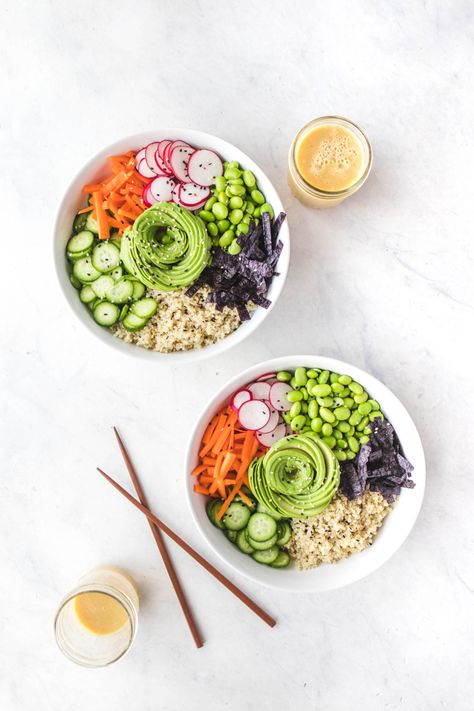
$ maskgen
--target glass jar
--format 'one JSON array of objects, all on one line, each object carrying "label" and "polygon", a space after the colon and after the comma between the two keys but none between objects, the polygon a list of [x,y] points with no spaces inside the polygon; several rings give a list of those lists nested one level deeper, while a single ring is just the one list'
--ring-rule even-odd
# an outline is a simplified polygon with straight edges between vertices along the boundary
[{"label": "glass jar", "polygon": [[56,640],[61,651],[70,659],[78,664],[88,667],[99,667],[109,665],[123,656],[129,649],[136,634],[139,605],[138,592],[132,579],[121,569],[111,566],[102,566],[92,570],[80,579],[77,585],[62,601],[56,614],[54,625]]},{"label": "glass jar", "polygon": [[[295,197],[308,206],[316,208],[322,208],[331,207],[338,204],[359,190],[366,180],[370,172],[372,164],[372,152],[370,144],[366,136],[356,124],[344,118],[336,116],[325,116],[314,119],[307,124],[297,133],[290,147],[288,162],[288,180],[290,188]],[[340,126],[352,133],[360,147],[362,155],[362,163],[360,172],[354,182],[344,189],[333,191],[327,191],[314,187],[303,177],[298,167],[298,152],[304,139],[315,129],[324,126]]]}]

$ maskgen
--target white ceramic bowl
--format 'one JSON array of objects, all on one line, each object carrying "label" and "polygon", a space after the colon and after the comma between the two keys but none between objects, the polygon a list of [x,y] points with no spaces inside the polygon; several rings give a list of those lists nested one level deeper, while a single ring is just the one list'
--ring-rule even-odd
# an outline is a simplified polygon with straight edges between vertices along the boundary
[{"label": "white ceramic bowl", "polygon": [[[334,589],[350,584],[368,575],[385,563],[398,549],[408,536],[416,520],[422,504],[425,485],[425,462],[422,444],[416,428],[410,416],[398,398],[382,383],[374,377],[352,365],[329,357],[305,355],[294,355],[270,360],[255,365],[233,378],[219,390],[202,411],[191,434],[186,454],[185,473],[186,494],[193,519],[204,538],[217,555],[234,570],[261,584],[278,589],[300,592],[317,592]],[[414,467],[413,478],[416,483],[415,489],[403,489],[396,504],[385,520],[372,546],[335,564],[324,564],[315,569],[300,571],[293,566],[286,569],[274,569],[257,563],[250,557],[243,554],[227,540],[220,530],[213,526],[208,519],[205,508],[206,497],[193,492],[194,480],[190,473],[197,463],[199,446],[206,426],[215,412],[228,401],[231,394],[263,373],[294,368],[298,366],[317,367],[347,374],[364,386],[372,397],[380,403],[383,411],[396,430],[405,454]]]},{"label": "white ceramic bowl", "polygon": [[245,339],[263,322],[277,301],[283,289],[289,265],[290,249],[289,231],[287,221],[283,223],[280,234],[284,247],[278,262],[279,276],[274,277],[267,295],[272,303],[268,309],[258,307],[250,320],[245,322],[235,331],[222,340],[205,348],[188,351],[163,354],[126,343],[95,323],[87,306],[80,302],[77,292],[70,282],[66,269],[65,247],[71,233],[72,222],[77,210],[84,206],[84,195],[81,191],[84,184],[104,177],[108,174],[107,157],[127,150],[138,149],[154,140],[173,139],[182,139],[197,147],[206,147],[214,150],[227,160],[238,160],[245,168],[253,171],[267,200],[274,207],[275,215],[283,210],[283,205],[273,185],[258,165],[242,151],[221,138],[196,130],[173,128],[163,128],[127,137],[105,148],[93,157],[80,171],[69,186],[60,205],[55,225],[54,236],[54,257],[58,278],[63,292],[74,313],[86,328],[103,342],[123,353],[165,364],[173,365],[195,361],[220,354]]}]

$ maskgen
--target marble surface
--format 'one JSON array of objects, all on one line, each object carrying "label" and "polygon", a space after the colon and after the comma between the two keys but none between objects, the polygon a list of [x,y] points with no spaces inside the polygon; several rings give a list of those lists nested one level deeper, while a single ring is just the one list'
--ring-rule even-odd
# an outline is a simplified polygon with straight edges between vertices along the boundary
[{"label": "marble surface", "polygon": [[[468,1],[396,3],[230,1],[223,3],[146,0],[142,2],[0,2],[4,41],[0,52],[2,193],[3,309],[1,339],[2,406],[0,505],[0,708],[4,711],[124,711],[273,710],[282,708],[378,711],[382,709],[472,710],[473,539],[472,506],[473,299],[472,204],[473,124],[472,6]],[[183,506],[183,440],[202,403],[233,373],[261,359],[298,351],[334,355],[368,369],[392,388],[411,411],[425,445],[429,477],[424,507],[409,540],[387,565],[364,581],[331,594],[294,596],[236,581],[279,619],[271,632],[177,549],[172,554],[192,598],[207,644],[195,651],[146,523],[93,472],[98,463],[127,483],[110,427],[119,425],[134,456],[152,506],[212,560]],[[121,136],[163,125],[189,126],[220,134],[252,155],[272,178],[288,208],[292,237],[292,261],[284,295],[259,332],[227,355],[183,370],[161,368],[110,352],[73,319],[55,280],[50,246],[54,213],[67,183],[89,155]],[[141,627],[131,654],[111,668],[89,672],[68,662],[56,649],[51,624],[59,600],[83,573],[101,561],[123,565],[135,576],[142,593]],[[294,132],[311,117],[329,113],[345,114],[364,126],[373,144],[375,159],[372,176],[359,195],[334,210],[317,212],[298,204],[286,187],[286,153]]]}]

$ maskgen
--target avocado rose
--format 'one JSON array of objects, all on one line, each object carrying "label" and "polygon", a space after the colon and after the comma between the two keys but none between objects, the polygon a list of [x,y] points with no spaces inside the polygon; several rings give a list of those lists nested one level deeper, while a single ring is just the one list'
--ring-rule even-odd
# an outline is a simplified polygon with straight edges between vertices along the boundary
[{"label": "avocado rose", "polygon": [[211,241],[205,226],[200,218],[174,203],[156,203],[141,214],[135,221],[132,228],[124,233],[121,243],[121,259],[128,271],[136,277],[149,288],[164,292],[173,291],[191,284],[197,280],[203,270],[210,262]]},{"label": "avocado rose", "polygon": [[249,482],[251,490],[260,503],[276,515],[287,518],[300,518],[316,516],[327,507],[339,487],[340,475],[339,463],[331,449],[312,432],[298,435],[290,435],[278,441],[260,458],[253,461],[249,468]]}]

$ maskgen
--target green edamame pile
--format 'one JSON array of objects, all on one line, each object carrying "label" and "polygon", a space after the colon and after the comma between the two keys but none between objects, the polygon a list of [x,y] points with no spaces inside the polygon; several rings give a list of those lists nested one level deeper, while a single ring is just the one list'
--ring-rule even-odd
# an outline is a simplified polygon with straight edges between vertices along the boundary
[{"label": "green edamame pile", "polygon": [[249,170],[244,170],[237,161],[224,162],[224,174],[216,179],[214,191],[201,210],[197,213],[206,224],[208,232],[214,245],[218,246],[233,255],[237,255],[242,249],[237,241],[238,236],[249,233],[251,221],[258,221],[262,212],[268,212],[271,219],[275,218],[272,206],[266,202],[265,197],[258,187],[255,175]]},{"label": "green edamame pile", "polygon": [[286,396],[292,407],[283,414],[283,419],[297,433],[314,432],[333,450],[338,460],[343,461],[354,459],[359,451],[361,445],[367,443],[371,432],[370,425],[377,418],[384,419],[379,403],[370,397],[363,387],[348,375],[334,373],[327,370],[299,367],[294,371],[281,371],[277,373],[278,380],[289,383],[293,389]]}]

